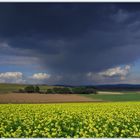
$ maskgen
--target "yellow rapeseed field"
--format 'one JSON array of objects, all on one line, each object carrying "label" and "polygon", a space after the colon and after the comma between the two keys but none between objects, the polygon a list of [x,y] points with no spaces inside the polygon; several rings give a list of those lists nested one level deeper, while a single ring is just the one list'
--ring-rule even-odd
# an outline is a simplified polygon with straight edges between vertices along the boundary
[{"label": "yellow rapeseed field", "polygon": [[41,137],[52,138],[63,138],[61,137],[68,138],[96,138],[101,137],[106,138],[104,137],[110,138],[110,137],[114,138],[119,137],[140,137],[140,102],[124,102],[120,103],[77,103],[55,104],[0,104],[0,137],[4,137],[24,138],[28,137],[33,138]]}]

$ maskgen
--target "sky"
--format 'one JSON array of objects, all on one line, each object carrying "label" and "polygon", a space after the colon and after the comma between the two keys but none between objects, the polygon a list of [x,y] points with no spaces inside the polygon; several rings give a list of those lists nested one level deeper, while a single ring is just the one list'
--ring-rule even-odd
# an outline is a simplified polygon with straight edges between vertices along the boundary
[{"label": "sky", "polygon": [[0,83],[16,83],[39,84],[45,84],[54,85],[58,84],[71,85],[85,85],[108,84],[140,84],[140,9],[140,3],[0,3]]}]

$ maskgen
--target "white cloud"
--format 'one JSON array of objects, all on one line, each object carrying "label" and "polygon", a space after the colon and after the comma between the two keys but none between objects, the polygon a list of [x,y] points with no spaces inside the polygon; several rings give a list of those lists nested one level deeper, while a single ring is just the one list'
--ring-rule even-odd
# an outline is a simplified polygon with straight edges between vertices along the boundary
[{"label": "white cloud", "polygon": [[118,83],[119,83],[121,79],[121,84],[122,82],[126,82],[125,79],[126,81],[126,76],[129,74],[131,67],[130,65],[127,65],[123,67],[118,66],[120,67],[118,67],[110,68],[104,71],[98,72],[99,73],[93,72],[88,72],[86,75],[86,76],[90,82],[94,82],[100,84],[108,84],[106,83],[110,84],[115,83],[113,84]]},{"label": "white cloud", "polygon": [[99,73],[91,72],[90,72],[86,74],[86,76],[88,79],[89,80],[96,82],[94,83],[99,83],[103,81],[104,81],[104,77],[99,75]]},{"label": "white cloud", "polygon": [[25,83],[25,80],[23,80],[23,73],[19,72],[6,72],[4,73],[0,73],[0,82],[3,83]]},{"label": "white cloud", "polygon": [[11,79],[9,78],[19,79],[17,78],[22,78],[23,74],[20,72],[7,72],[3,73],[0,73],[0,78]]},{"label": "white cloud", "polygon": [[50,76],[51,76],[50,74],[42,73],[35,73],[31,76],[23,75],[23,73],[21,72],[3,72],[5,73],[0,73],[0,83],[17,83],[22,84],[22,83],[26,84],[24,83],[29,84],[35,84],[42,83],[40,84],[45,83],[46,83],[46,80],[50,80]]},{"label": "white cloud", "polygon": [[124,68],[120,67],[116,67],[108,69],[102,72],[97,73],[101,76],[106,77],[112,77],[116,76],[120,77],[121,80],[124,80],[126,76],[129,72],[131,67],[129,66],[131,65],[126,65]]},{"label": "white cloud", "polygon": [[44,73],[36,73],[32,75],[31,78],[33,79],[40,80],[44,80],[50,78],[51,75]]},{"label": "white cloud", "polygon": [[88,72],[87,75],[88,78],[89,76],[91,80],[92,79],[94,78],[94,73],[92,72]]}]

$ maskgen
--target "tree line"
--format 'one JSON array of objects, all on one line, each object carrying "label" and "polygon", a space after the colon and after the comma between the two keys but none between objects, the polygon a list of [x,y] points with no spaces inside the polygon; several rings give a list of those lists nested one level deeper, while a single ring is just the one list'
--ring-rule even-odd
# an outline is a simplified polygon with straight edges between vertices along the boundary
[{"label": "tree line", "polygon": [[36,86],[32,85],[29,85],[27,86],[23,89],[19,89],[19,92],[22,93],[35,93],[50,94],[89,94],[94,93],[92,94],[97,94],[97,90],[95,88],[91,87],[56,87],[47,89],[44,91],[41,90],[39,86],[35,85]]}]

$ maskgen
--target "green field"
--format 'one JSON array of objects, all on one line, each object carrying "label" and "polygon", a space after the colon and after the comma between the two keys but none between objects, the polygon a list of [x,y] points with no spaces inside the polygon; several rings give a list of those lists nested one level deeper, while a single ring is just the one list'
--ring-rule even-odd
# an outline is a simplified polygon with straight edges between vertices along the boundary
[{"label": "green field", "polygon": [[84,96],[95,99],[102,99],[104,101],[140,101],[140,93],[132,92],[127,92],[129,93],[125,92],[124,94],[111,94],[113,95],[109,94],[104,94],[106,95],[98,94],[94,95],[96,94],[87,94],[85,95],[81,94],[81,96]]},{"label": "green field", "polygon": [[0,93],[7,93],[15,91],[17,91],[17,90],[25,87],[25,85],[15,84],[0,84]]},{"label": "green field", "polygon": [[[140,101],[140,91],[139,93],[134,91],[135,92],[131,91],[133,92],[129,91],[123,91],[122,93],[124,94],[81,94],[81,96],[84,96],[95,99],[100,99],[104,101]],[[16,91],[18,91],[20,89],[25,89],[23,88],[27,85],[15,84],[0,84],[0,93],[10,93]],[[41,85],[39,86],[41,91],[45,91],[49,88],[53,88],[54,86]]]},{"label": "green field", "polygon": [[0,137],[4,138],[39,138],[43,137],[48,138],[70,138],[68,137],[75,138],[98,138],[102,137],[113,138],[122,137],[126,138],[135,137],[140,138],[140,103],[138,102],[115,102],[113,103],[78,103],[56,104],[20,104],[0,105]]},{"label": "green field", "polygon": [[[12,93],[10,92],[18,91],[20,89],[25,89],[23,88],[27,86],[26,85],[18,84],[0,84],[0,93]],[[41,85],[39,86],[41,91],[42,89],[43,91],[49,89],[47,88],[51,88],[54,86]]]}]

